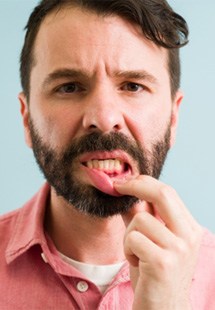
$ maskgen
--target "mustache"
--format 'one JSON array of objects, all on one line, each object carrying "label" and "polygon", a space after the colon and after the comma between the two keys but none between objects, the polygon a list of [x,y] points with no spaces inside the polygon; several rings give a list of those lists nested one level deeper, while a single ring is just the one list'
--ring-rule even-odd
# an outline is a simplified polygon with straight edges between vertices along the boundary
[{"label": "mustache", "polygon": [[[60,151],[52,149],[50,146],[44,143],[33,123],[32,119],[30,117],[29,123],[33,146],[33,151],[38,164],[44,166],[49,166],[53,161],[57,162],[61,162],[65,168],[70,166],[72,161],[81,155],[88,152],[103,151],[110,151],[119,150],[123,151],[132,157],[137,163],[141,171],[147,166],[148,166],[147,153],[136,140],[132,139],[128,137],[124,134],[120,132],[111,132],[107,134],[104,134],[99,131],[92,132],[82,136],[79,138],[74,138],[71,142],[66,149]],[[38,162],[38,158],[40,158],[40,162]]]},{"label": "mustache", "polygon": [[57,147],[53,148],[48,144],[44,142],[33,122],[30,116],[29,123],[34,155],[42,173],[46,169],[51,170],[50,174],[55,175],[56,171],[63,174],[66,170],[70,171],[71,165],[76,158],[85,153],[99,151],[108,151],[110,152],[118,149],[130,155],[133,160],[137,162],[140,174],[147,174],[152,176],[155,178],[159,178],[165,160],[170,146],[171,130],[171,126],[168,125],[164,136],[152,144],[150,149],[143,148],[138,140],[133,139],[118,131],[105,134],[99,131],[95,131],[82,136],[83,137],[72,139],[68,145],[63,149]]},{"label": "mustache", "polygon": [[143,157],[144,152],[141,146],[136,141],[129,138],[124,134],[119,132],[112,132],[108,134],[103,134],[99,132],[93,132],[80,138],[73,141],[69,148],[64,152],[63,157],[63,161],[66,163],[71,161],[71,158],[75,158],[83,154],[88,152],[103,151],[113,151],[119,149],[129,154],[133,159],[137,161]]}]

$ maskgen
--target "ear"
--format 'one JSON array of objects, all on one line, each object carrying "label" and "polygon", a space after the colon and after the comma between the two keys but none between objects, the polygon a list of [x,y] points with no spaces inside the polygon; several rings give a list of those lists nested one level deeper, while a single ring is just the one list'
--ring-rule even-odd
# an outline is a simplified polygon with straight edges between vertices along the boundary
[{"label": "ear", "polygon": [[19,93],[18,97],[20,104],[20,112],[21,112],[24,129],[25,140],[27,145],[31,148],[32,148],[32,142],[30,133],[29,122],[29,105],[27,101],[27,99],[24,93],[22,92],[20,93]]},{"label": "ear", "polygon": [[176,132],[178,123],[179,113],[179,107],[182,101],[183,97],[183,95],[181,91],[177,91],[177,92],[174,99],[172,108],[171,125],[171,134],[170,147],[172,147],[174,145],[176,136]]}]

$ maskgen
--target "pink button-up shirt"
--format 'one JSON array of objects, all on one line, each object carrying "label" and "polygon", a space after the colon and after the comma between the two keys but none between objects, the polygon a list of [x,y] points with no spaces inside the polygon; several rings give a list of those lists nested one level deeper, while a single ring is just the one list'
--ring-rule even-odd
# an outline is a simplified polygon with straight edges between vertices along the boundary
[{"label": "pink button-up shirt", "polygon": [[[102,295],[96,286],[77,270],[63,261],[59,256],[55,247],[51,240],[45,235],[43,224],[46,202],[50,189],[46,183],[39,192],[22,208],[0,217],[0,310],[46,310],[50,309],[63,310],[75,309],[88,310],[104,309],[111,310],[132,310],[133,294],[130,283],[128,264],[125,264],[117,275],[110,284],[106,292]],[[192,304],[194,310],[215,310],[215,237],[207,231],[205,231],[198,262],[193,281],[190,296]]]}]

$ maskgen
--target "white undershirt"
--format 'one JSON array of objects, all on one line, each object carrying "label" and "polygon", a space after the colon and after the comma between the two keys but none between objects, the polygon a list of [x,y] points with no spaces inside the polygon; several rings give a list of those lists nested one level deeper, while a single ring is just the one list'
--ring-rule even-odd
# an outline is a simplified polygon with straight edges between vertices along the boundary
[{"label": "white undershirt", "polygon": [[118,264],[106,265],[96,265],[88,264],[76,261],[66,256],[59,252],[59,254],[64,261],[74,267],[87,277],[87,278],[97,286],[101,292],[102,293],[104,293],[107,288],[109,284],[120,270],[124,263],[125,262],[116,263]]}]

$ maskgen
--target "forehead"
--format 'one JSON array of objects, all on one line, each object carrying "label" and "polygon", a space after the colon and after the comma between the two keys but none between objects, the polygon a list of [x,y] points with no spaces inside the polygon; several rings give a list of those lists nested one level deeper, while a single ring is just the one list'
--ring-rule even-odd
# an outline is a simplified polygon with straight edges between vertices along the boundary
[{"label": "forehead", "polygon": [[52,67],[52,71],[58,67],[77,67],[88,66],[84,69],[95,70],[96,66],[103,63],[106,69],[121,70],[126,70],[130,69],[135,70],[141,69],[142,64],[147,65],[149,70],[162,69],[167,71],[167,51],[163,48],[157,46],[143,36],[142,32],[139,26],[134,25],[118,16],[112,15],[105,16],[99,15],[94,12],[85,10],[78,7],[67,7],[51,13],[45,18],[39,30],[35,43],[34,55],[36,66],[40,66],[44,68]]}]

